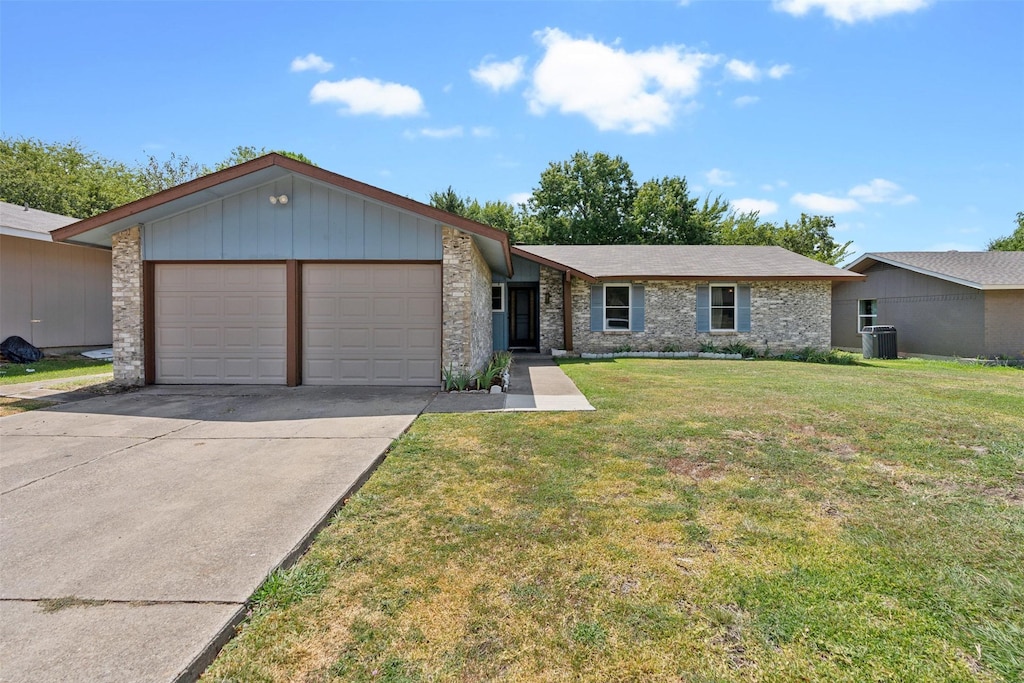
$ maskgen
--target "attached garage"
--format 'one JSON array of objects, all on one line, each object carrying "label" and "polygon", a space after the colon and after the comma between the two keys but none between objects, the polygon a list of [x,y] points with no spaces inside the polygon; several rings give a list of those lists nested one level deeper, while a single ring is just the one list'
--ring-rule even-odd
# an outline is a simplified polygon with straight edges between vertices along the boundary
[{"label": "attached garage", "polygon": [[491,282],[494,274],[509,277],[513,266],[507,233],[288,157],[272,154],[196,179],[53,232],[56,240],[112,249],[112,272],[115,381],[131,384],[235,384],[439,386],[443,367],[475,372],[485,367],[492,352]]},{"label": "attached garage", "polygon": [[436,386],[440,377],[441,342],[441,266],[437,264],[415,264],[303,263],[302,268],[302,334],[303,384]]},{"label": "attached garage", "polygon": [[155,382],[165,384],[285,384],[286,378],[286,269],[284,264],[172,264],[154,263],[154,324]]}]

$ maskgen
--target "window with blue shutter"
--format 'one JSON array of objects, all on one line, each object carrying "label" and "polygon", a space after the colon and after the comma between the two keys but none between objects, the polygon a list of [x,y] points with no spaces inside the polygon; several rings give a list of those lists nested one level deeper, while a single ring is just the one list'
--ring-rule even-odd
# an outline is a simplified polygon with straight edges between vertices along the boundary
[{"label": "window with blue shutter", "polygon": [[751,328],[751,289],[749,285],[739,285],[736,289],[736,330],[739,332],[750,332]]},{"label": "window with blue shutter", "polygon": [[643,332],[645,329],[645,293],[644,286],[640,285],[631,285],[630,320],[630,329],[635,332]]},{"label": "window with blue shutter", "polygon": [[696,300],[697,304],[696,317],[697,332],[710,332],[710,287],[706,285],[696,287]]},{"label": "window with blue shutter", "polygon": [[604,330],[604,289],[603,285],[591,285],[590,320],[590,330],[595,332]]}]

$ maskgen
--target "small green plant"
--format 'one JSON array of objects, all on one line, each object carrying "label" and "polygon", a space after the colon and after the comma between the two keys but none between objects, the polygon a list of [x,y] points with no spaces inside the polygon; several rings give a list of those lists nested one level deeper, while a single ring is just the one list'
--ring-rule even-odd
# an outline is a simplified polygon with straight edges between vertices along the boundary
[{"label": "small green plant", "polygon": [[674,353],[683,351],[682,346],[672,343],[668,343],[663,346],[661,350],[666,353]]},{"label": "small green plant", "polygon": [[442,383],[444,391],[466,391],[473,382],[473,376],[464,368],[455,369],[451,364],[449,367],[442,370]]},{"label": "small green plant", "polygon": [[496,360],[492,358],[489,364],[475,376],[475,381],[477,388],[486,390],[496,383],[500,382],[502,371],[502,367],[498,365]]},{"label": "small green plant", "polygon": [[719,351],[718,347],[714,343],[710,341],[702,341],[699,346],[700,352],[705,353],[718,353]]},{"label": "small green plant", "polygon": [[749,358],[756,355],[756,351],[750,346],[741,342],[734,342],[722,348],[723,353],[736,354],[740,354],[745,358]]},{"label": "small green plant", "polygon": [[497,364],[501,372],[503,373],[511,367],[513,360],[513,354],[509,351],[498,351],[493,354],[493,362]]},{"label": "small green plant", "polygon": [[832,349],[825,351],[810,347],[805,348],[780,354],[773,357],[774,359],[780,360],[840,365],[852,365],[856,363],[856,356],[853,354]]},{"label": "small green plant", "polygon": [[613,353],[627,353],[633,350],[631,345],[627,344],[623,344],[612,349]]}]

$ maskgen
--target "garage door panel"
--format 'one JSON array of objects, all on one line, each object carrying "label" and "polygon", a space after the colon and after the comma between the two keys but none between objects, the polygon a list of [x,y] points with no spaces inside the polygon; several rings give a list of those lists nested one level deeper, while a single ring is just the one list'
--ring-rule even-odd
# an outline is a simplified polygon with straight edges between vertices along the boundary
[{"label": "garage door panel", "polygon": [[282,264],[212,264],[157,264],[155,268],[155,322],[156,382],[161,383],[284,383],[286,364],[286,271]]},{"label": "garage door panel", "polygon": [[[440,380],[441,319],[441,270],[438,264],[308,264],[303,264],[303,382],[310,384],[436,385]],[[336,332],[329,345],[324,329],[329,327]],[[327,299],[335,302],[331,317],[327,317]]]}]

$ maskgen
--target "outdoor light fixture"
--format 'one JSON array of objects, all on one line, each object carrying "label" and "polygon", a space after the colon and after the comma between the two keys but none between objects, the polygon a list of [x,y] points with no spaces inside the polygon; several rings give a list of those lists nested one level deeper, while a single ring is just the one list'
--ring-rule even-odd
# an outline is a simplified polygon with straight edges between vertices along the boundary
[{"label": "outdoor light fixture", "polygon": [[283,205],[287,204],[289,200],[288,196],[285,194],[277,196],[270,196],[269,200],[272,205],[275,205],[279,203]]}]

